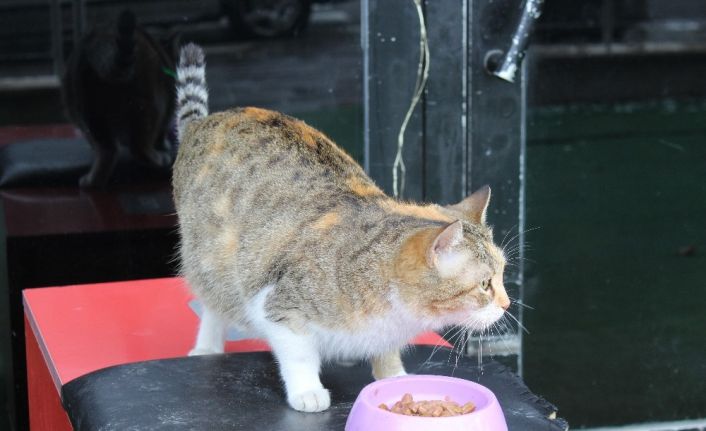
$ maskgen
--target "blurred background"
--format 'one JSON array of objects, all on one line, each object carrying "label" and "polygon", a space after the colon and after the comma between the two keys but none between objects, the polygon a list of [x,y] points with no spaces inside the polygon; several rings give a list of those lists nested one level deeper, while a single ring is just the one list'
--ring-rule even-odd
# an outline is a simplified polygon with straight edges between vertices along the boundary
[{"label": "blurred background", "polygon": [[[458,119],[464,116],[461,137],[429,132],[437,122],[435,99],[427,94],[416,116],[423,142],[445,141],[450,148],[467,148],[447,161],[482,179],[483,159],[475,156],[474,130],[496,130],[507,117],[518,124],[516,138],[509,145],[517,150],[505,175],[515,197],[492,201],[490,222],[499,225],[495,235],[517,235],[522,252],[513,293],[527,308],[514,310],[527,330],[510,329],[518,346],[503,352],[484,349],[486,357],[508,355],[530,388],[556,405],[575,430],[634,425],[646,430],[706,429],[706,109],[706,2],[691,0],[587,0],[580,2],[545,0],[543,14],[535,25],[521,74],[511,88],[518,93],[516,114],[477,116],[465,100],[480,90],[492,102],[495,89],[471,78],[473,73],[486,73],[471,61],[474,45],[492,42],[497,26],[516,24],[522,1],[505,1],[510,13],[488,13],[486,21],[469,14],[455,31],[425,4],[430,31],[463,41],[457,51],[431,43],[430,50],[463,62],[458,94]],[[391,191],[388,160],[396,141],[375,139],[378,128],[396,137],[410,98],[417,70],[419,29],[412,1],[334,0],[74,0],[0,0],[0,234],[0,308],[1,428],[26,429],[21,292],[23,288],[173,275],[176,235],[168,172],[154,172],[120,162],[115,181],[100,189],[79,189],[77,179],[88,170],[92,154],[79,128],[68,120],[62,96],[62,77],[82,37],[94,28],[111,29],[122,10],[133,10],[139,26],[163,46],[194,41],[205,46],[211,111],[250,105],[278,110],[302,119],[325,132],[369,170],[386,191]],[[447,172],[425,145],[404,155],[422,174],[409,173],[410,198],[449,203],[450,195],[420,179],[421,175],[454,182],[462,177]],[[386,82],[404,83],[399,105],[384,105]],[[433,86],[452,76],[433,56],[429,83]],[[377,28],[383,16],[397,23],[392,36]],[[464,179],[457,197],[480,185]],[[466,13],[472,5],[464,1],[446,3]],[[491,188],[500,190],[498,180],[490,178]],[[395,63],[386,70],[379,58]]]}]

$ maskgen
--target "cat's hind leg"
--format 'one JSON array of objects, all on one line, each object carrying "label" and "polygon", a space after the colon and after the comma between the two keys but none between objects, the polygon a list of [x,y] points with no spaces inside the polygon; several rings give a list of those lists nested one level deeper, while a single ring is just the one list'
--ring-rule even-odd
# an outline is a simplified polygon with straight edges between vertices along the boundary
[{"label": "cat's hind leg", "polygon": [[194,348],[189,352],[189,356],[206,355],[224,353],[224,348],[228,323],[225,319],[215,313],[204,306],[196,341]]},{"label": "cat's hind leg", "polygon": [[379,356],[373,357],[371,361],[373,377],[377,380],[390,377],[403,376],[406,374],[401,358],[399,350],[396,350]]}]

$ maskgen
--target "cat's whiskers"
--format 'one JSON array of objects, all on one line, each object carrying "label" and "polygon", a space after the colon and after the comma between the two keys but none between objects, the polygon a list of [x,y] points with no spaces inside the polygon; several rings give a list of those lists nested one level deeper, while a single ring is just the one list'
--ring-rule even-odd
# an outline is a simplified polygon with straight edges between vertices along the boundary
[{"label": "cat's whiskers", "polygon": [[519,261],[529,262],[532,263],[536,263],[536,261],[532,259],[524,257],[517,256],[512,259],[512,264],[515,265],[519,264]]},{"label": "cat's whiskers", "polygon": [[509,321],[505,315],[503,313],[503,316],[498,320],[498,324],[503,326],[502,327],[501,331],[503,331],[503,333],[511,333],[513,328],[507,324]]},{"label": "cat's whiskers", "polygon": [[508,246],[517,238],[523,233],[519,231],[514,235],[506,242],[503,241],[503,245],[501,247],[504,255],[505,253],[506,255]]},{"label": "cat's whiskers", "polygon": [[505,252],[505,257],[507,260],[511,259],[525,251],[532,250],[531,244],[527,243],[523,243],[525,244],[518,244],[512,248]]},{"label": "cat's whiskers", "polygon": [[540,229],[540,227],[539,226],[535,227],[526,229],[523,231],[517,231],[519,232],[515,235],[507,242],[506,246],[510,244],[514,240],[520,236],[520,235],[528,233],[532,231]]},{"label": "cat's whiskers", "polygon": [[513,229],[515,229],[518,225],[519,224],[514,224],[506,233],[503,238],[503,239],[500,244],[500,247],[503,251],[505,246],[505,241],[510,233],[511,233]]},{"label": "cat's whiskers", "polygon": [[522,329],[525,333],[530,334],[530,333],[515,316],[511,313],[507,311],[506,310],[504,314],[510,317],[511,318],[517,323],[518,327]]},{"label": "cat's whiskers", "polygon": [[462,336],[464,341],[463,342],[461,347],[457,353],[456,358],[456,359],[452,373],[453,374],[458,366],[458,362],[460,357],[464,354],[464,350],[465,344],[468,338],[468,329],[466,328],[465,327]]},{"label": "cat's whiskers", "polygon": [[518,243],[511,248],[504,250],[506,257],[508,257],[512,255],[516,251],[525,249],[529,246],[527,244]]},{"label": "cat's whiskers", "polygon": [[540,229],[540,227],[533,227],[535,228],[530,228],[523,231],[519,231],[509,240],[501,246],[502,252],[508,262],[517,255],[521,255],[523,251],[531,249],[528,243],[520,243],[518,240],[518,243],[511,247],[510,246],[514,240],[519,238],[521,234],[522,235],[530,232],[534,230]]},{"label": "cat's whiskers", "polygon": [[520,300],[510,297],[509,298],[511,301],[511,303],[523,308],[527,309],[534,310],[535,308],[529,305],[524,303]]},{"label": "cat's whiskers", "polygon": [[[465,329],[463,341],[459,350],[459,353],[465,355],[466,353],[466,348],[475,327],[480,323],[476,317],[471,319],[467,320],[467,325]],[[456,362],[455,367],[457,367],[458,361],[458,357]]]},{"label": "cat's whiskers", "polygon": [[446,363],[450,363],[452,354],[454,354],[455,352],[457,359],[459,354],[458,351],[456,349],[456,345],[454,344],[452,348],[453,349],[450,349],[447,359]]},{"label": "cat's whiskers", "polygon": [[[502,341],[506,348],[507,348],[507,343],[504,339],[501,332],[501,329],[499,328],[498,321],[492,323],[492,324],[489,328],[489,336],[494,337]],[[489,344],[489,355],[492,359],[493,358],[493,354],[492,349]]]},{"label": "cat's whiskers", "polygon": [[523,255],[526,251],[532,250],[531,246],[528,244],[523,245],[525,246],[519,247],[519,246],[509,254],[510,255],[505,256],[506,260],[511,260]]},{"label": "cat's whiskers", "polygon": [[[454,337],[458,336],[463,329],[463,327],[455,326],[451,326],[445,333],[440,336],[441,340],[437,341],[433,348],[432,352],[429,356],[420,366],[420,368],[428,363],[432,358],[435,353],[441,349],[443,340],[449,340],[452,346],[451,350],[455,349],[455,342],[453,341]],[[454,331],[452,335],[448,334]]]},{"label": "cat's whiskers", "polygon": [[[468,334],[478,329],[481,320],[474,316],[468,316],[466,319],[457,325],[453,326],[442,334],[440,338],[447,340],[453,344],[446,362],[450,362],[451,355],[455,352],[457,356],[456,363],[458,362],[458,356],[464,354],[466,345],[469,339]],[[430,355],[420,366],[420,368],[427,364],[432,358],[442,347],[441,340],[436,343]],[[455,341],[456,337],[460,340],[459,342]]]},{"label": "cat's whiskers", "polygon": [[470,336],[475,330],[478,335],[479,349],[479,367],[482,367],[482,338],[484,333],[488,331],[491,325],[483,324],[482,321],[475,317],[471,316],[467,321],[468,326],[468,330],[464,340],[460,351],[466,353],[466,349],[471,337]]},{"label": "cat's whiskers", "polygon": [[[451,354],[456,353],[458,358],[458,355],[462,353],[462,350],[457,351],[458,343],[453,339],[459,337],[457,338],[463,339],[466,335],[467,327],[467,323],[472,316],[462,322],[458,325],[454,326],[447,332],[454,331],[452,335],[449,338],[452,344],[452,348],[451,348],[447,359],[447,363],[450,362]],[[432,355],[439,349],[435,348]],[[430,356],[425,363],[431,359],[431,354]]]}]

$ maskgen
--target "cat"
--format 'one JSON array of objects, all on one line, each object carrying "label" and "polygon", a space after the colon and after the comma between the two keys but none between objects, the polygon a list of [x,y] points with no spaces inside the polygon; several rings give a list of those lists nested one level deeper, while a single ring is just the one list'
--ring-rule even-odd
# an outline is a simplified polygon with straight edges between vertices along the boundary
[{"label": "cat", "polygon": [[173,71],[177,53],[176,36],[165,42],[166,48],[138,26],[135,14],[127,10],[121,13],[114,28],[103,29],[95,28],[84,36],[68,60],[62,83],[63,98],[68,117],[83,133],[95,153],[90,171],[79,179],[81,187],[101,187],[106,185],[110,179],[118,158],[118,145],[123,144],[138,159],[154,167],[168,170],[173,158],[165,142],[165,136],[173,116],[175,93]]},{"label": "cat", "polygon": [[180,145],[173,171],[173,193],[179,221],[181,271],[196,296],[203,302],[205,309],[191,355],[223,353],[226,326],[231,323],[243,326],[266,338],[278,362],[290,407],[311,413],[329,408],[331,396],[319,380],[320,364],[326,360],[370,359],[375,379],[406,374],[399,353],[418,333],[457,324],[482,330],[500,318],[511,303],[502,284],[505,261],[502,250],[495,245],[485,220],[491,189],[485,186],[454,206],[408,204],[391,198],[381,191],[354,160],[318,130],[284,114],[252,107],[238,108],[208,115],[204,53],[196,44],[183,46],[177,72],[177,126]]}]

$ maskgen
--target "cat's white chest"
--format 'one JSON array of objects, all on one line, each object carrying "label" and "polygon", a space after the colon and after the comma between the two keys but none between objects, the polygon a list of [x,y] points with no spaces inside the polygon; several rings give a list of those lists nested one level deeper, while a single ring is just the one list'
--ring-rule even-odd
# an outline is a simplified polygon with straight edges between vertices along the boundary
[{"label": "cat's white chest", "polygon": [[[299,334],[306,337],[317,347],[322,358],[327,359],[361,359],[390,352],[401,348],[419,333],[429,330],[422,322],[395,300],[391,298],[389,310],[381,315],[370,318],[363,322],[354,330],[329,328],[313,322],[307,326],[307,334]],[[274,286],[266,286],[247,304],[246,313],[249,328],[259,335],[269,339],[273,337],[281,340],[291,338],[292,331],[281,324],[270,321],[266,318],[265,305],[267,295],[273,290]]]},{"label": "cat's white chest", "polygon": [[358,359],[386,353],[399,349],[420,333],[426,330],[423,324],[406,310],[402,310],[394,306],[391,310],[382,315],[371,318],[361,324],[354,330],[347,330],[326,328],[315,324],[309,326],[316,340],[323,358],[340,359]]}]

